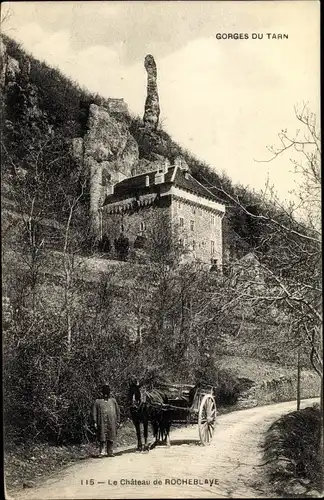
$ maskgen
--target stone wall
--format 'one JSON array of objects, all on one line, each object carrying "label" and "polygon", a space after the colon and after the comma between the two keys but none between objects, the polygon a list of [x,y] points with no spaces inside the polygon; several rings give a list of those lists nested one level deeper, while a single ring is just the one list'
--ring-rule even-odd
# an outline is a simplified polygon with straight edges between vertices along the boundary
[{"label": "stone wall", "polygon": [[[172,226],[183,243],[185,259],[197,259],[210,265],[212,258],[217,260],[218,265],[222,266],[222,219],[214,212],[203,207],[189,203],[179,198],[172,197],[172,201],[169,208],[163,208],[157,205],[141,208],[136,211],[129,211],[123,214],[111,214],[107,213],[107,209],[103,206],[102,219],[102,233],[107,235],[111,242],[120,235],[122,225],[125,234],[129,239],[132,247],[137,236],[144,236],[162,215],[161,210],[168,213],[172,222]],[[214,254],[212,255],[211,251],[212,241],[214,242]]]},{"label": "stone wall", "polygon": [[[220,216],[202,206],[198,206],[181,199],[174,199],[172,205],[172,217],[173,223],[179,227],[179,231],[182,235],[185,241],[185,246],[190,247],[190,254],[197,259],[207,263],[211,263],[211,258],[216,259],[219,266],[222,266],[222,220]],[[214,253],[212,253],[212,240],[214,243]]]},{"label": "stone wall", "polygon": [[130,247],[130,257],[143,257],[141,250],[134,250],[134,244],[137,237],[142,236],[144,237],[148,235],[157,224],[159,219],[171,216],[170,206],[159,207],[155,206],[148,206],[146,207],[142,207],[135,211],[131,212],[112,214],[105,213],[105,209],[103,206],[102,225],[102,234],[107,236],[111,243],[113,251],[114,240],[120,236],[122,229],[125,236],[129,239]]},{"label": "stone wall", "polygon": [[[261,405],[265,405],[277,402],[291,401],[292,400],[297,399],[297,376],[295,372],[290,375],[280,375],[276,378],[267,379],[260,382],[255,382],[254,386],[240,396],[237,405],[238,409],[252,407]],[[301,399],[305,399],[309,398],[318,397],[320,393],[320,379],[316,374],[308,370],[303,370],[301,373]]]}]

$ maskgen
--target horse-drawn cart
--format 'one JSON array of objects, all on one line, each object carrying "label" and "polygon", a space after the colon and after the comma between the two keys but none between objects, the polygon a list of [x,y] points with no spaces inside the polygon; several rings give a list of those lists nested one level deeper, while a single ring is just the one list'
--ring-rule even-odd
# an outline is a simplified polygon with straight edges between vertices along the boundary
[{"label": "horse-drawn cart", "polygon": [[158,389],[167,395],[167,402],[162,404],[160,408],[163,412],[167,412],[170,420],[174,424],[178,423],[183,424],[198,424],[199,437],[202,444],[206,446],[210,444],[215,430],[216,417],[217,413],[213,387],[206,385],[202,386],[198,385],[174,384],[169,384],[165,385],[159,385]]}]

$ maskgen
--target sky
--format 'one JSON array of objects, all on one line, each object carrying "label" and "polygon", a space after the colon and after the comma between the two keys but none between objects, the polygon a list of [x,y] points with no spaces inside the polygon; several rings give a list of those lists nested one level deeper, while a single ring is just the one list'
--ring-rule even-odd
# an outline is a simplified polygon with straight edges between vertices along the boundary
[{"label": "sky", "polygon": [[[25,50],[34,56],[57,68],[82,86],[105,97],[124,97],[131,112],[143,117],[146,89],[145,54],[153,54],[157,64],[162,126],[179,143],[219,172],[223,171],[236,183],[242,183],[258,190],[263,189],[268,179],[273,183],[281,199],[286,199],[298,180],[294,174],[288,156],[280,157],[271,163],[262,161],[271,158],[266,147],[279,144],[277,135],[283,128],[294,134],[299,125],[295,115],[294,106],[301,107],[305,102],[319,117],[320,97],[319,89],[320,77],[320,3],[314,0],[296,1],[197,1],[193,2],[181,1],[150,1],[6,2],[2,4],[2,31],[22,44]],[[243,33],[243,39],[229,39],[228,34]],[[272,34],[287,34],[288,38],[274,38]],[[252,39],[252,33],[263,34],[263,38]],[[215,37],[220,32],[222,39]]]}]

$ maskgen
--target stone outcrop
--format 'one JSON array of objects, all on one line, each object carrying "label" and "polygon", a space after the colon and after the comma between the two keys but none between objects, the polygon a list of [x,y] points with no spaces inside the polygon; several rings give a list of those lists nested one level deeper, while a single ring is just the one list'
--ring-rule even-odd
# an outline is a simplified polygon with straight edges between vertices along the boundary
[{"label": "stone outcrop", "polygon": [[97,232],[99,228],[99,217],[98,210],[103,202],[107,186],[111,183],[115,183],[126,177],[131,176],[133,167],[137,165],[139,156],[138,147],[137,143],[124,124],[116,121],[108,112],[106,109],[95,104],[90,104],[89,113],[86,135],[82,138],[77,138],[72,141],[72,151],[77,162],[85,167],[90,179],[90,210],[94,231]]},{"label": "stone outcrop", "polygon": [[153,161],[155,160],[155,155],[157,154],[160,156],[165,156],[167,149],[168,145],[158,133],[151,130],[147,130],[144,126],[139,131],[140,141],[139,139],[140,145],[140,157]]},{"label": "stone outcrop", "polygon": [[20,72],[19,62],[15,59],[9,56],[7,59],[6,68],[6,81],[14,81]]},{"label": "stone outcrop", "polygon": [[83,139],[82,137],[79,137],[72,139],[71,146],[71,153],[76,162],[80,165],[84,164],[83,163]]},{"label": "stone outcrop", "polygon": [[127,114],[128,112],[128,108],[123,98],[108,98],[108,111],[112,113],[122,113]]},{"label": "stone outcrop", "polygon": [[1,87],[4,87],[5,83],[6,74],[7,58],[7,53],[6,46],[3,41],[1,36],[0,39],[0,83]]},{"label": "stone outcrop", "polygon": [[48,134],[53,135],[53,127],[49,125],[47,113],[41,109],[39,101],[39,91],[37,86],[30,81],[31,63],[28,58],[24,58],[20,62],[8,54],[6,45],[1,38],[1,68],[0,77],[1,87],[4,88],[4,99],[5,109],[15,109],[14,116],[6,115],[6,122],[8,127],[12,127],[17,115],[23,116],[25,121],[33,130],[33,134]]},{"label": "stone outcrop", "polygon": [[145,58],[144,65],[147,72],[147,94],[143,119],[145,129],[155,131],[158,126],[160,111],[159,98],[157,84],[157,69],[155,61],[152,55],[148,54]]},{"label": "stone outcrop", "polygon": [[159,155],[155,155],[155,157],[153,160],[149,160],[145,158],[141,158],[138,163],[133,169],[132,175],[136,175],[147,172],[159,169],[163,169],[164,167],[168,167],[171,165],[169,160],[168,159],[164,157]]},{"label": "stone outcrop", "polygon": [[[147,55],[145,58],[144,65],[147,72],[147,94],[145,104],[143,120],[143,126],[138,130],[140,147],[139,152],[141,160],[145,159],[154,164],[147,170],[151,170],[156,167],[156,162],[159,162],[161,158],[165,159],[170,152],[170,144],[165,139],[158,129],[160,112],[159,97],[157,83],[157,69],[155,61],[152,55]],[[141,172],[145,171],[144,164],[146,163],[142,160],[142,165],[138,166]]]},{"label": "stone outcrop", "polygon": [[21,72],[21,69],[18,61],[12,57],[7,53],[7,47],[0,36],[0,53],[1,57],[0,62],[1,60],[0,73],[0,82],[2,87],[16,81],[17,77]]}]

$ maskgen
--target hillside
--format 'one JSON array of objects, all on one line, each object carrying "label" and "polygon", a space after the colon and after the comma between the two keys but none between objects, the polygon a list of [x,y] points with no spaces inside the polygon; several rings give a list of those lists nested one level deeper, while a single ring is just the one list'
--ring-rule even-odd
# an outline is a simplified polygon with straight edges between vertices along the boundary
[{"label": "hillside", "polygon": [[[45,182],[56,184],[60,181],[70,193],[79,196],[84,180],[82,176],[82,165],[103,165],[107,176],[115,176],[119,171],[127,175],[133,175],[162,162],[165,158],[172,162],[180,155],[186,161],[192,174],[204,185],[211,189],[227,207],[224,229],[225,258],[230,256],[241,256],[252,250],[263,252],[268,251],[265,244],[267,228],[248,215],[230,199],[238,195],[242,204],[256,215],[264,209],[275,211],[275,207],[266,207],[263,199],[251,190],[233,184],[229,178],[207,165],[177,143],[159,126],[155,133],[148,137],[143,132],[143,119],[131,115],[124,103],[120,104],[90,93],[54,69],[30,56],[13,39],[3,36],[3,63],[1,71],[1,84],[4,92],[1,104],[3,120],[2,141],[2,170],[4,195],[12,194],[12,170],[18,169],[23,175],[34,170],[34,155],[38,148],[41,152],[40,166],[45,176],[40,182],[40,190]],[[64,221],[64,200],[53,198],[47,201],[46,217]],[[80,195],[80,204],[84,209],[82,220],[88,211],[90,185]]]},{"label": "hillside", "polygon": [[[228,402],[237,400],[241,389],[236,380],[245,364],[250,368],[242,378],[261,379],[272,384],[278,365],[286,365],[285,375],[295,369],[296,347],[303,345],[301,362],[305,371],[314,363],[312,345],[307,338],[298,337],[304,316],[300,296],[300,280],[304,280],[306,292],[315,265],[310,257],[310,243],[318,250],[313,238],[299,242],[293,219],[249,190],[236,185],[177,144],[160,126],[148,132],[143,119],[131,115],[123,101],[104,99],[81,88],[58,71],[31,57],[12,40],[3,36],[1,73],[2,151],[2,235],[3,291],[6,307],[4,329],[4,385],[6,405],[6,429],[18,443],[26,434],[57,443],[85,441],[90,405],[101,381],[109,379],[123,409],[129,377],[134,373],[143,380],[155,381],[158,376],[184,382],[219,381],[218,395]],[[121,262],[112,262],[93,236],[89,216],[92,199],[99,200],[107,179],[115,183],[121,175],[130,176],[176,160],[179,156],[189,167],[191,173],[226,205],[226,217],[223,224],[224,248],[224,273],[211,272],[196,262],[174,267],[163,250],[164,232],[143,265]],[[292,316],[289,301],[281,295],[281,284],[271,274],[274,269],[281,277],[288,267],[291,279],[289,294],[298,300]],[[262,278],[256,253],[270,269],[267,280]],[[268,220],[253,218],[260,213],[275,216],[277,224],[271,226]],[[280,397],[289,399],[295,391],[292,378],[289,387]],[[245,275],[244,262],[253,272]],[[273,386],[264,390],[275,396]],[[310,298],[317,303],[317,291]]]}]

